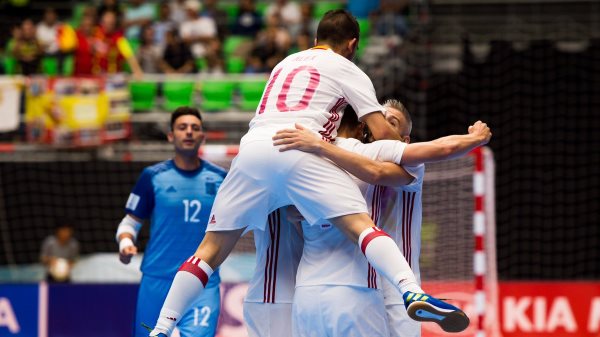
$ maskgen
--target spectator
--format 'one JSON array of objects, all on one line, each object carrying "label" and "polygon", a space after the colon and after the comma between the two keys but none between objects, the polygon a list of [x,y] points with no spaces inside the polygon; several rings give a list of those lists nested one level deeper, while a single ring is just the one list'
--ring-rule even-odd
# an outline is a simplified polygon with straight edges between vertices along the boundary
[{"label": "spectator", "polygon": [[17,25],[12,26],[11,29],[11,37],[8,41],[6,47],[6,52],[9,56],[14,54],[14,49],[16,42],[22,39],[22,32],[21,25],[15,24]]},{"label": "spectator", "polygon": [[319,20],[313,18],[314,5],[310,2],[304,2],[300,4],[301,20],[298,32],[301,33],[307,33],[314,38],[316,37],[316,31],[318,26]]},{"label": "spectator", "polygon": [[153,28],[154,28],[155,36],[154,40],[156,44],[162,48],[166,45],[165,34],[176,26],[175,22],[172,21],[171,16],[171,9],[168,2],[164,1],[159,5],[159,17],[158,21],[154,23]]},{"label": "spectator", "polygon": [[265,20],[268,22],[269,19],[274,16],[277,16],[279,21],[283,27],[286,27],[291,35],[295,37],[299,29],[300,22],[302,17],[299,5],[295,2],[286,0],[275,0],[275,2],[271,3],[267,8],[265,12]]},{"label": "spectator", "polygon": [[405,18],[408,14],[409,5],[408,0],[381,0],[381,8],[373,13],[373,20],[376,24],[375,25],[376,31],[378,35],[396,35],[405,36],[408,31],[408,26]]},{"label": "spectator", "polygon": [[123,72],[123,61],[127,61],[135,76],[140,77],[142,72],[133,52],[122,47],[127,43],[123,35],[122,31],[118,29],[116,13],[108,11],[102,16],[99,27],[96,28],[94,38],[92,72],[93,74],[112,73]]},{"label": "spectator", "polygon": [[263,21],[261,16],[256,9],[255,5],[254,0],[240,0],[239,5],[239,10],[232,29],[232,34],[237,35],[250,37],[255,38],[258,32],[262,29]]},{"label": "spectator", "polygon": [[209,17],[213,19],[216,25],[217,29],[217,35],[220,41],[223,42],[225,38],[229,33],[228,25],[229,25],[227,12],[217,7],[218,0],[204,0],[204,5],[200,13],[200,16],[205,16]]},{"label": "spectator", "polygon": [[217,35],[216,25],[213,19],[209,17],[199,17],[198,14],[201,4],[196,0],[186,0],[185,5],[187,16],[187,20],[182,23],[180,27],[180,35],[184,42],[190,46],[192,54],[196,58],[206,58],[207,64],[211,71],[222,71],[222,63],[218,57],[220,45]]},{"label": "spectator", "polygon": [[119,0],[102,0],[102,2],[97,11],[97,22],[98,20],[99,22],[106,12],[111,12],[115,13],[117,20],[117,25],[120,25],[120,21],[122,18],[122,11],[121,6],[119,2]]},{"label": "spectator", "polygon": [[79,243],[73,236],[73,227],[71,222],[63,220],[57,224],[54,235],[48,236],[42,243],[40,258],[42,263],[46,268],[46,280],[52,282],[70,282],[70,271],[77,258],[79,257]]},{"label": "spectator", "polygon": [[92,75],[92,68],[94,37],[95,16],[90,14],[83,16],[79,27],[76,32],[77,40],[77,47],[74,51],[74,75],[78,76],[85,75]]},{"label": "spectator", "polygon": [[246,70],[247,73],[262,72],[270,72],[274,67],[278,63],[287,55],[287,52],[291,46],[291,38],[287,30],[280,25],[279,18],[278,16],[270,16],[267,21],[267,27],[262,31],[258,35],[248,61],[248,66]]},{"label": "spectator", "polygon": [[170,7],[171,19],[173,22],[180,23],[184,22],[187,18],[187,16],[185,8],[185,1],[187,0],[171,0],[170,3]]},{"label": "spectator", "polygon": [[312,47],[314,43],[314,36],[311,32],[304,30],[299,33],[297,37],[296,36],[295,47],[296,51],[301,51],[306,50]]},{"label": "spectator", "polygon": [[36,33],[37,39],[41,45],[43,49],[46,56],[57,56],[59,52],[59,48],[57,40],[57,36],[58,28],[59,24],[57,19],[57,15],[54,9],[49,8],[44,11],[43,21],[38,24]]},{"label": "spectator", "polygon": [[145,2],[145,0],[131,0],[131,6],[126,9],[124,16],[124,21],[123,25],[126,30],[126,35],[127,39],[134,40],[139,38],[140,34],[141,26],[147,24],[151,23],[155,16],[155,9],[153,5]]},{"label": "spectator", "polygon": [[35,27],[31,19],[27,19],[22,22],[21,28],[22,34],[20,39],[15,41],[13,52],[14,56],[18,62],[22,75],[30,75],[39,73],[41,54],[42,56],[43,51],[42,47],[37,40]]},{"label": "spectator", "polygon": [[161,57],[161,53],[160,48],[154,41],[155,33],[153,28],[151,24],[146,24],[142,26],[140,34],[140,46],[136,56],[141,67],[144,73],[159,73],[159,64]]},{"label": "spectator", "polygon": [[173,29],[166,33],[166,45],[160,65],[161,70],[165,73],[172,74],[179,74],[192,73],[194,70],[194,59],[188,45],[183,42],[180,37],[177,30]]}]

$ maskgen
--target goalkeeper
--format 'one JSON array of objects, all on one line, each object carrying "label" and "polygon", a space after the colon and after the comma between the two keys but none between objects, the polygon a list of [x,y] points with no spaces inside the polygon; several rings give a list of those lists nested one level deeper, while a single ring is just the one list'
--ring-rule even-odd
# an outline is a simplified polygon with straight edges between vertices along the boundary
[{"label": "goalkeeper", "polygon": [[[193,253],[203,238],[216,193],[226,174],[224,170],[207,161],[198,158],[198,150],[205,138],[202,127],[202,120],[199,112],[196,108],[180,107],[173,112],[171,118],[171,130],[168,135],[169,142],[173,143],[175,150],[174,158],[148,167],[143,170],[127,201],[125,209],[127,214],[120,223],[116,234],[119,245],[120,260],[127,265],[138,250],[135,242],[143,219],[150,219],[150,239],[146,248],[141,268],[143,275],[138,294],[134,332],[134,336],[147,336],[148,332],[142,327],[142,323],[154,324],[179,266]],[[219,272],[214,272],[208,281],[205,292],[199,297],[195,299],[193,304],[177,323],[181,336],[215,336],[220,304],[219,285],[220,281]]]}]

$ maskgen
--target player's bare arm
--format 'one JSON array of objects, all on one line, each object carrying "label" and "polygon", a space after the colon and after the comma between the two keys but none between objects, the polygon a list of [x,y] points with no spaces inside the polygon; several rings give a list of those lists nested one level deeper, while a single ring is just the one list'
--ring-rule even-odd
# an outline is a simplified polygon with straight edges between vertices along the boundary
[{"label": "player's bare arm", "polygon": [[400,134],[387,122],[383,114],[379,111],[375,111],[366,115],[361,118],[361,122],[367,124],[371,133],[376,140],[388,139],[393,140],[401,140]]},{"label": "player's bare arm", "polygon": [[475,148],[486,144],[490,141],[492,134],[490,129],[487,125],[479,120],[468,128],[468,134],[462,135],[453,135],[440,138],[429,142],[415,143],[408,144],[402,157],[401,165],[415,165],[446,160],[457,158],[463,156]]},{"label": "player's bare arm", "polygon": [[394,163],[388,162],[384,162],[372,160],[364,156],[346,150],[322,140],[309,130],[305,129],[302,125],[296,123],[296,129],[288,129],[279,131],[273,138],[274,145],[281,146],[279,150],[283,152],[294,149],[316,154],[327,158],[361,180],[373,185],[394,186],[401,186],[409,184],[413,181],[414,177],[407,172],[400,166]]}]

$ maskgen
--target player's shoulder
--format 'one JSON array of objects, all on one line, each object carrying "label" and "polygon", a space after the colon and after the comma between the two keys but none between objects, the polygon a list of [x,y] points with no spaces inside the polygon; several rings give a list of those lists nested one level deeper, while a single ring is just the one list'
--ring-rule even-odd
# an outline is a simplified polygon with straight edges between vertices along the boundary
[{"label": "player's shoulder", "polygon": [[221,178],[225,178],[227,171],[226,169],[211,162],[206,160],[202,160],[203,168],[203,170],[219,175]]},{"label": "player's shoulder", "polygon": [[401,166],[411,175],[415,178],[411,184],[399,187],[399,189],[414,192],[419,192],[422,188],[425,172],[425,165],[423,164],[413,166],[405,165]]},{"label": "player's shoulder", "polygon": [[143,170],[143,174],[147,174],[151,177],[153,177],[161,173],[163,173],[173,169],[173,164],[172,160],[166,160],[162,162],[161,162],[148,166]]}]

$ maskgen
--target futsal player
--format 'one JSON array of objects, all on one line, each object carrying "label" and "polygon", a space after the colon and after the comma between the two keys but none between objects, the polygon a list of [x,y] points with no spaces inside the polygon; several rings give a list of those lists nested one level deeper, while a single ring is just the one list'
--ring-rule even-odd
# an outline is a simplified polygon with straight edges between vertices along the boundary
[{"label": "futsal player", "polygon": [[[356,19],[345,10],[334,10],[325,14],[317,29],[316,47],[290,55],[274,68],[248,132],[241,141],[239,153],[218,193],[210,216],[206,235],[191,260],[184,262],[174,280],[151,336],[162,334],[169,336],[192,300],[202,293],[210,276],[229,254],[246,228],[264,230],[268,215],[278,208],[288,205],[295,205],[311,225],[325,220],[337,227],[352,241],[361,246],[366,258],[377,271],[392,282],[400,293],[423,293],[407,263],[394,241],[385,233],[376,229],[368,214],[366,203],[359,190],[348,174],[332,163],[316,155],[297,151],[280,152],[272,143],[272,137],[278,129],[293,127],[295,122],[301,123],[327,140],[334,140],[344,105],[351,104],[360,120],[366,123],[376,139],[386,138],[399,139],[397,132],[386,122],[369,78],[351,60],[355,54],[359,36],[359,28]],[[420,301],[422,310],[436,312],[444,309],[446,314],[460,314],[463,320],[456,322],[455,328],[463,326],[469,320],[460,309],[425,295]]]},{"label": "futsal player", "polygon": [[299,229],[288,221],[289,207],[282,207],[269,214],[267,226],[264,231],[258,230],[253,230],[256,250],[256,266],[253,276],[249,282],[248,292],[244,300],[243,310],[245,323],[249,337],[276,337],[292,335],[292,304],[296,280],[297,267],[302,253],[303,241]]},{"label": "futsal player", "polygon": [[[294,337],[314,336],[389,336],[386,313],[380,288],[382,283],[355,245],[350,244],[339,231],[328,223],[319,226],[303,226],[304,248],[298,272],[293,308]],[[359,122],[349,113],[344,116],[336,142],[337,148],[316,138],[312,132],[302,129],[280,131],[274,138],[276,145],[284,145],[283,150],[296,149],[324,154],[328,158],[372,184],[356,181],[370,208],[371,216],[376,224],[382,225],[382,204],[386,185],[412,189],[422,183],[423,163],[453,158],[464,154],[476,147],[488,142],[491,133],[486,125],[480,122],[471,127],[469,134],[445,137],[431,142],[411,144],[395,141],[379,141],[369,144],[363,144],[356,138],[361,138],[363,130]],[[410,306],[413,302],[408,298],[406,310],[401,301],[393,320],[396,326],[408,320],[407,310],[418,314],[418,309]],[[406,135],[404,124],[399,123],[400,113],[390,114],[388,105],[386,118],[399,131]],[[446,331],[455,332],[452,326],[442,321],[438,322]],[[396,166],[401,163],[421,164],[417,166]],[[414,325],[419,329],[419,324],[411,323],[409,332],[414,332]],[[447,316],[443,320],[454,320],[457,316]],[[360,314],[364,310],[369,312],[368,318]],[[391,163],[372,162],[372,160],[387,161]]]},{"label": "futsal player", "polygon": [[[142,327],[142,323],[153,324],[158,318],[160,307],[166,296],[179,264],[189,258],[190,253],[194,251],[203,237],[216,193],[226,174],[223,169],[207,161],[198,158],[198,150],[205,138],[201,116],[197,108],[179,107],[171,114],[171,128],[167,139],[174,145],[175,153],[172,159],[148,167],[143,170],[126,203],[126,215],[119,225],[116,234],[119,245],[120,258],[123,263],[129,263],[132,256],[137,254],[136,239],[144,219],[150,219],[150,239],[146,248],[141,268],[143,275],[138,294],[134,329],[136,337],[147,336],[149,332]],[[220,281],[218,270],[206,282],[206,288],[202,295],[192,299],[191,304],[176,322],[182,337],[206,337],[215,335],[220,305],[219,285]]]}]

